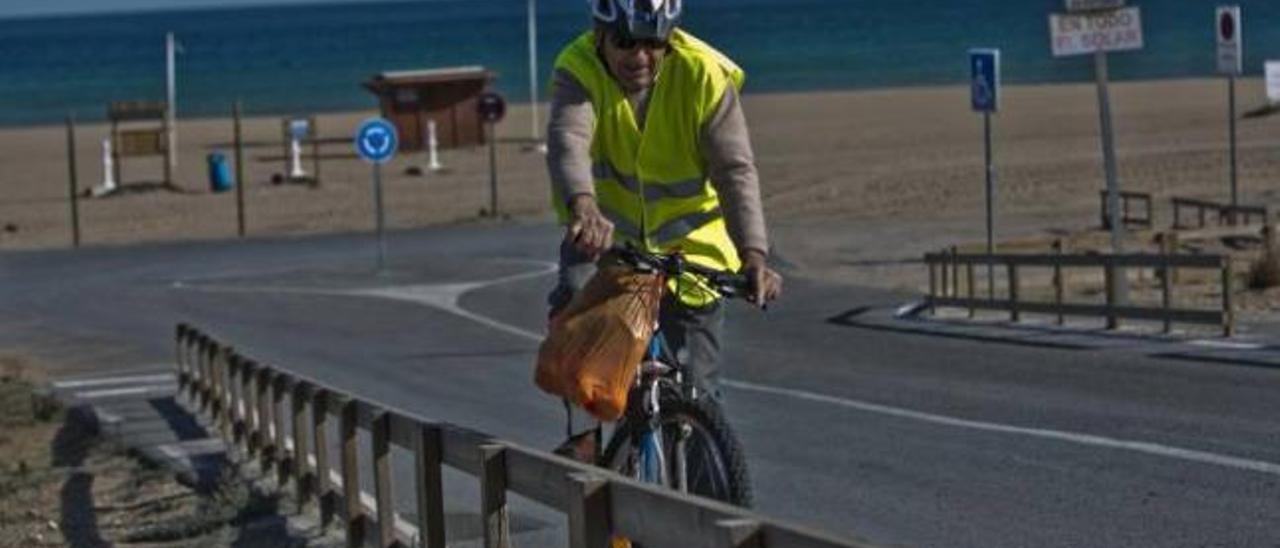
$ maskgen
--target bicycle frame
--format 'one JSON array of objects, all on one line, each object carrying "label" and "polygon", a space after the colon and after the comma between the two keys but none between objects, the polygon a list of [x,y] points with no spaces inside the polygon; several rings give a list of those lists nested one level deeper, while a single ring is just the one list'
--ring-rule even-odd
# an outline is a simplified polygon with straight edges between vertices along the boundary
[{"label": "bicycle frame", "polygon": [[[656,332],[652,339],[640,372],[640,382],[647,384],[643,393],[646,397],[642,407],[647,420],[647,426],[639,436],[638,451],[638,463],[639,479],[646,482],[668,486],[668,468],[664,458],[662,428],[659,423],[661,382],[673,382],[683,390],[683,373],[678,365],[674,367],[661,361],[661,357],[667,345],[661,332]],[[688,492],[687,464],[685,460],[685,442],[688,437],[688,426],[683,424],[677,435],[675,450],[673,454],[677,460],[675,464],[676,478],[674,487],[679,491]],[[665,377],[669,372],[674,374],[673,380]]]}]

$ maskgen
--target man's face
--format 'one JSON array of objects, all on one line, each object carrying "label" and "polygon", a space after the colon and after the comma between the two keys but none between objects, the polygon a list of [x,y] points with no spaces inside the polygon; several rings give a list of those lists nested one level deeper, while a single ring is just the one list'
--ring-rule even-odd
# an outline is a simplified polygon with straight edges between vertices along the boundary
[{"label": "man's face", "polygon": [[651,87],[656,77],[661,61],[665,57],[667,44],[661,42],[644,40],[637,41],[622,39],[616,34],[610,31],[602,31],[597,34],[602,54],[610,71],[626,92],[632,93]]}]

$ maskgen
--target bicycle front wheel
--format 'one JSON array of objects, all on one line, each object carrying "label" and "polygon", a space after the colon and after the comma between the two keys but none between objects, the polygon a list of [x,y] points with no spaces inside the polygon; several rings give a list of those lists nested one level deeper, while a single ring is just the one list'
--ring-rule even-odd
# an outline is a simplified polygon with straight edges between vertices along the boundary
[{"label": "bicycle front wheel", "polygon": [[[687,492],[744,507],[751,507],[752,493],[743,450],[720,409],[714,401],[704,398],[692,402],[664,391],[660,404],[662,462],[665,466],[665,486],[678,490],[683,483]],[[644,481],[642,450],[643,437],[651,433],[648,426],[624,419],[612,435],[603,456],[605,466],[623,475]]]}]

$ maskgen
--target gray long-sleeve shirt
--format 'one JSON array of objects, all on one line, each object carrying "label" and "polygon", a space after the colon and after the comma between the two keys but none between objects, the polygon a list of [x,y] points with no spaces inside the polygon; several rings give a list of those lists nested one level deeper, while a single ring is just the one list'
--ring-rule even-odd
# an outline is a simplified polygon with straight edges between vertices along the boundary
[{"label": "gray long-sleeve shirt", "polygon": [[[736,89],[730,85],[715,114],[700,130],[701,153],[707,167],[709,177],[720,199],[729,233],[740,253],[752,248],[767,255],[769,248],[758,176],[746,121]],[[591,148],[596,119],[589,95],[580,83],[568,72],[559,69],[555,74],[548,132],[548,164],[551,180],[559,195],[567,199],[580,194],[595,195]],[[644,90],[628,96],[641,128],[647,113],[649,90]]]}]

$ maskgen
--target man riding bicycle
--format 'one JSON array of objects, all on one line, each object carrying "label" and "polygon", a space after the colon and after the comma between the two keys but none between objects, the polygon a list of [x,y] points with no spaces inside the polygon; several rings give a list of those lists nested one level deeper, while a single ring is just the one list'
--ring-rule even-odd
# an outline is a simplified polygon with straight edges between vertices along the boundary
[{"label": "man riding bicycle", "polygon": [[[742,271],[751,286],[750,300],[760,306],[780,296],[783,278],[767,265],[769,248],[756,167],[739,93],[746,74],[727,57],[678,27],[683,10],[683,0],[590,0],[595,27],[569,44],[557,58],[553,80],[552,109],[548,132],[548,162],[555,208],[567,232],[561,245],[559,282],[549,299],[554,315],[594,273],[596,261],[617,242],[656,252],[680,251],[688,262],[717,270]],[[724,311],[717,295],[694,280],[674,280],[660,310],[660,327],[669,347],[693,375],[695,384],[717,401],[722,398],[718,367]],[[557,452],[589,462],[598,453],[598,426],[581,424],[586,430],[575,430],[574,411],[570,408],[569,439]]]}]

